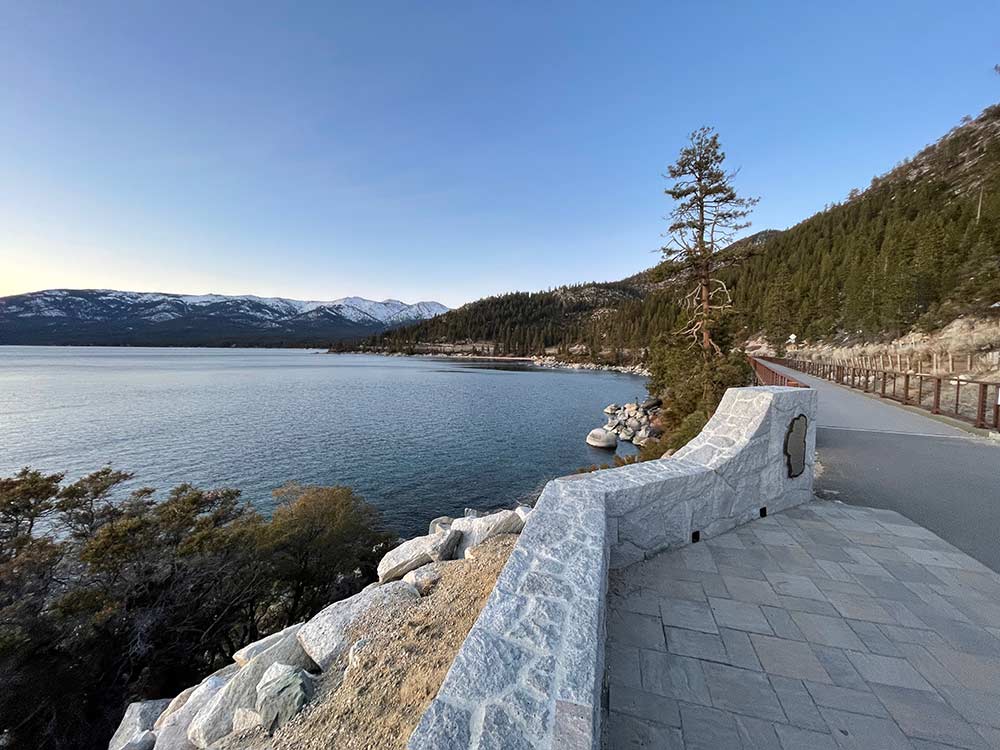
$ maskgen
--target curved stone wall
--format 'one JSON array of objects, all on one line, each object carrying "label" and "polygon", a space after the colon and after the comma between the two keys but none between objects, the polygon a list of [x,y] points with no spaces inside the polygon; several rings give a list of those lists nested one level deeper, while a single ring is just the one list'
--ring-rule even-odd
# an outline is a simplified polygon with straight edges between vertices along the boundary
[{"label": "curved stone wall", "polygon": [[[757,387],[730,389],[702,433],[671,458],[554,480],[547,484],[485,606],[459,652],[439,692],[409,740],[409,750],[549,748],[592,750],[600,746],[601,686],[604,670],[604,617],[608,568],[626,566],[666,549],[691,543],[693,531],[703,540],[758,516],[762,508],[777,511],[806,501],[811,497],[815,447],[816,392],[805,388]],[[794,429],[792,439],[805,440],[804,469],[798,477],[790,476],[786,444],[794,418],[806,416],[804,436]]]}]

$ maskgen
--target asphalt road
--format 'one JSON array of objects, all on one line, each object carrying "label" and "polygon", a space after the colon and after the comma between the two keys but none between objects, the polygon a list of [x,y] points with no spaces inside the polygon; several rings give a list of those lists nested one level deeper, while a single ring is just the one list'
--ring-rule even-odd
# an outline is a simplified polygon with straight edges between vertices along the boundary
[{"label": "asphalt road", "polygon": [[857,393],[847,388],[782,367],[774,366],[819,391],[817,454],[823,470],[815,485],[818,494],[852,504],[895,510],[927,528],[986,565],[1000,573],[1000,442],[974,436],[963,430],[884,401]]}]

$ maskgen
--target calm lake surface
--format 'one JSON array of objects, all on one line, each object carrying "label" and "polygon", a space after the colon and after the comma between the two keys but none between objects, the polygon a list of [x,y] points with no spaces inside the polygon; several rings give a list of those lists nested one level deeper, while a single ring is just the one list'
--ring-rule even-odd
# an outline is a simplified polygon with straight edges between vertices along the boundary
[{"label": "calm lake surface", "polygon": [[350,486],[381,510],[388,525],[403,535],[424,533],[428,520],[439,515],[460,515],[465,507],[489,508],[535,498],[546,481],[592,463],[610,463],[611,454],[585,445],[587,431],[604,423],[603,407],[610,402],[621,403],[645,396],[645,379],[612,373],[555,370],[480,361],[328,354],[298,350],[268,350],[0,347],[0,477],[27,465],[47,472],[66,471],[69,480],[108,464],[135,473],[134,487],[148,485],[163,491],[185,480],[202,487],[235,487],[264,512],[273,506],[271,491],[287,482]]}]

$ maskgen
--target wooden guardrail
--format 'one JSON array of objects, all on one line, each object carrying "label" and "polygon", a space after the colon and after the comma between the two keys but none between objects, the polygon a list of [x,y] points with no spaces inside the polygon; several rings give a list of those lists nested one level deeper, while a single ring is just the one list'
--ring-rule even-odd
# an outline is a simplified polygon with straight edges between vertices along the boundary
[{"label": "wooden guardrail", "polygon": [[916,372],[903,372],[789,358],[756,357],[752,360],[773,363],[904,404],[967,422],[978,428],[1000,430],[1000,383],[965,379],[953,375],[939,376]]},{"label": "wooden guardrail", "polygon": [[755,382],[760,385],[772,385],[809,388],[809,386],[796,380],[793,378],[768,366],[764,358],[750,356],[749,360],[755,376]]}]

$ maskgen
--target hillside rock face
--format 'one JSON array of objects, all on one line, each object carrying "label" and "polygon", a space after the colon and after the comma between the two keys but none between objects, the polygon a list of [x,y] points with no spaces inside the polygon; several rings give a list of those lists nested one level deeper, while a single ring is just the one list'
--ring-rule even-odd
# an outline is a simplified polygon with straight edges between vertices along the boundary
[{"label": "hillside rock face", "polygon": [[424,320],[449,310],[444,305],[430,301],[408,304],[393,299],[377,302],[358,297],[348,297],[327,302],[246,296],[158,294],[107,290],[76,290],[58,289],[0,298],[0,344],[60,345],[65,344],[114,345],[190,345],[327,343],[347,337],[363,336]]}]

